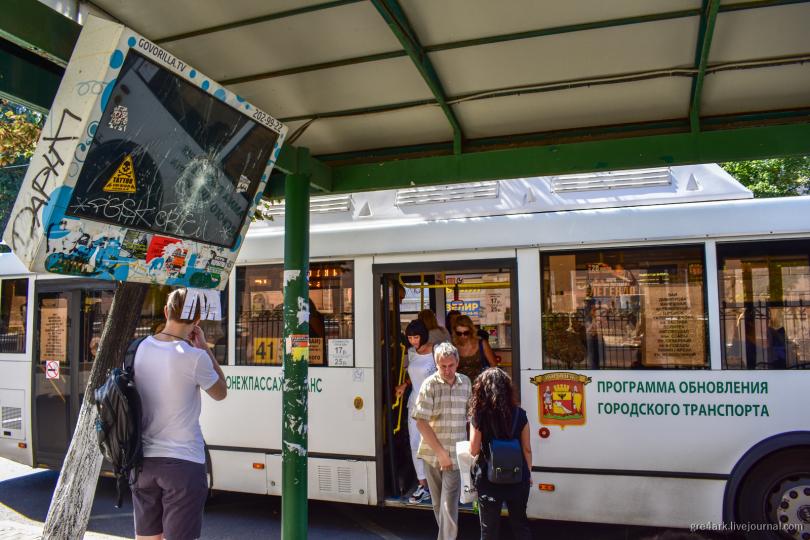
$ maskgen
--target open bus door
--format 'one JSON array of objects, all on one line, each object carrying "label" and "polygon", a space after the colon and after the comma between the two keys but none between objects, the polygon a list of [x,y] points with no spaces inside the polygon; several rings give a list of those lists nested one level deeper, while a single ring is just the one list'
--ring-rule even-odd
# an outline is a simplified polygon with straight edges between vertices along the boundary
[{"label": "open bus door", "polygon": [[408,434],[407,405],[407,395],[396,398],[395,387],[403,382],[405,377],[404,361],[406,357],[407,343],[404,338],[400,322],[400,304],[405,291],[400,283],[399,274],[383,274],[382,279],[382,315],[381,328],[382,332],[383,420],[384,429],[383,442],[385,459],[384,468],[384,491],[387,497],[401,498],[412,484],[413,480]]},{"label": "open bus door", "polygon": [[[379,338],[381,343],[381,401],[383,405],[381,420],[383,459],[377,471],[384,479],[384,490],[387,504],[393,506],[406,503],[409,491],[417,485],[411,453],[408,427],[407,393],[398,401],[394,388],[403,381],[405,376],[404,362],[408,345],[403,333],[403,319],[416,319],[420,309],[427,308],[439,314],[439,320],[444,321],[447,311],[455,309],[468,316],[485,332],[497,365],[517,380],[519,376],[519,355],[517,349],[517,318],[511,315],[517,312],[518,299],[517,294],[516,264],[515,259],[495,259],[479,261],[450,261],[379,266],[376,275],[381,287],[381,313]],[[519,396],[520,389],[517,383],[514,389]],[[407,297],[404,283],[408,286]]]},{"label": "open bus door", "polygon": [[33,385],[34,459],[38,466],[61,467],[77,421],[85,390],[103,327],[112,302],[113,290],[108,287],[103,288],[83,282],[61,280],[57,282],[37,282],[33,366]]}]

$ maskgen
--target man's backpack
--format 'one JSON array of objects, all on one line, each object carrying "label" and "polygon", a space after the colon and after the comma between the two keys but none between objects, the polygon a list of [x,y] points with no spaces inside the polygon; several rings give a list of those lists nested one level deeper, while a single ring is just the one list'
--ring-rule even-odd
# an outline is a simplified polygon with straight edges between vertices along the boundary
[{"label": "man's backpack", "polygon": [[519,418],[519,409],[516,408],[513,415],[513,423],[511,431],[512,439],[492,439],[489,444],[489,455],[487,477],[491,484],[515,484],[521,482],[523,475],[524,459],[519,436],[516,432]]},{"label": "man's backpack", "polygon": [[116,508],[121,508],[123,499],[123,491],[128,484],[136,480],[143,457],[141,437],[142,410],[140,397],[135,386],[134,375],[134,360],[138,347],[145,338],[139,338],[130,343],[125,354],[123,368],[113,368],[102,386],[97,389],[94,394],[98,417],[96,421],[96,430],[101,453],[112,465],[117,485],[117,501]]}]

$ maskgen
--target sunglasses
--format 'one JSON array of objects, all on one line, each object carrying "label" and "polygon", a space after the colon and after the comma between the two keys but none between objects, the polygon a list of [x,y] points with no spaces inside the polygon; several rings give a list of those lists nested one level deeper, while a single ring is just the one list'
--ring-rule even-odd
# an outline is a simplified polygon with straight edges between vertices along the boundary
[{"label": "sunglasses", "polygon": [[456,330],[456,332],[455,332],[457,336],[469,336],[471,335],[471,331],[469,330],[460,331]]}]

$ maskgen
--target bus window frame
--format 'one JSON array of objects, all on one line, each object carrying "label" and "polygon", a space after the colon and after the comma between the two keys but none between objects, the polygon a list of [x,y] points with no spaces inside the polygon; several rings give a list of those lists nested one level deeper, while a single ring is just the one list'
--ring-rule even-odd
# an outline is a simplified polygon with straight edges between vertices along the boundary
[{"label": "bus window frame", "polygon": [[[265,262],[236,265],[231,278],[233,282],[231,290],[233,321],[230,327],[233,343],[233,347],[228,366],[241,367],[258,367],[283,368],[283,351],[281,355],[281,362],[277,364],[237,363],[238,352],[240,347],[236,326],[241,315],[239,309],[240,295],[238,271],[258,267],[276,267],[281,269],[283,276],[284,266],[283,262]],[[355,326],[356,322],[356,300],[357,282],[356,261],[355,257],[335,259],[313,259],[308,262],[308,270],[312,264],[351,264],[351,287],[353,292],[351,318],[352,335],[351,339],[354,344],[356,340]],[[308,364],[308,369],[317,368],[331,368],[338,369],[343,368],[354,369],[356,365],[356,347],[355,345],[351,365],[345,366],[331,366],[326,359],[323,364]],[[324,335],[324,357],[327,353],[328,338]],[[283,318],[282,321],[282,335],[280,339],[283,339]]]},{"label": "bus window frame", "polygon": [[0,352],[0,356],[7,360],[28,360],[32,350],[34,336],[33,327],[33,323],[32,298],[35,293],[35,288],[36,280],[29,275],[9,275],[0,278],[0,304],[2,301],[2,286],[6,281],[25,280],[26,284],[25,304],[26,308],[25,316],[23,322],[23,331],[22,350],[13,352]]},{"label": "bus window frame", "polygon": [[[752,249],[757,249],[755,257],[764,257],[772,255],[781,247],[785,247],[779,255],[783,256],[788,255],[792,251],[797,255],[803,254],[808,258],[808,262],[810,266],[810,239],[806,236],[793,237],[719,240],[715,242],[715,250],[717,285],[716,290],[718,302],[719,353],[718,368],[723,371],[742,373],[761,370],[759,368],[739,367],[741,368],[728,367],[726,359],[725,334],[721,310],[724,300],[723,269],[724,261],[733,258],[743,259],[749,257]],[[795,370],[804,368],[787,366],[783,368],[771,368],[764,370],[777,372]],[[739,253],[745,251],[745,256]],[[768,250],[774,246],[775,250]],[[784,287],[780,293],[784,294]],[[770,306],[770,299],[766,304]],[[791,250],[793,246],[797,247]]]},{"label": "bus window frame", "polygon": [[538,253],[539,258],[540,286],[540,342],[541,346],[540,355],[540,370],[564,371],[568,368],[547,366],[544,352],[545,348],[545,334],[543,330],[543,318],[546,311],[544,307],[545,300],[544,257],[550,257],[556,255],[575,255],[586,252],[635,251],[655,249],[666,249],[693,248],[700,251],[700,261],[703,266],[703,279],[702,292],[704,311],[703,315],[705,336],[704,343],[704,362],[702,366],[643,367],[637,368],[599,368],[595,369],[588,366],[580,368],[570,368],[576,371],[654,371],[658,372],[699,371],[712,371],[711,345],[712,341],[710,319],[711,321],[709,286],[707,275],[706,242],[684,241],[686,242],[670,242],[662,244],[651,244],[609,245],[579,248],[571,247],[556,249],[540,249]]}]

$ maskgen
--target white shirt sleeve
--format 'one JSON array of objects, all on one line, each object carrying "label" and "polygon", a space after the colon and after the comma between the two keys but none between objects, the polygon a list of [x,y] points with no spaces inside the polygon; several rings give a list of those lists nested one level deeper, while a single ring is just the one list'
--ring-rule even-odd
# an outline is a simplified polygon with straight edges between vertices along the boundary
[{"label": "white shirt sleeve", "polygon": [[198,355],[194,373],[195,382],[204,390],[208,390],[210,388],[219,380],[219,376],[212,365],[212,361],[208,354],[204,351],[200,351],[199,355]]}]

